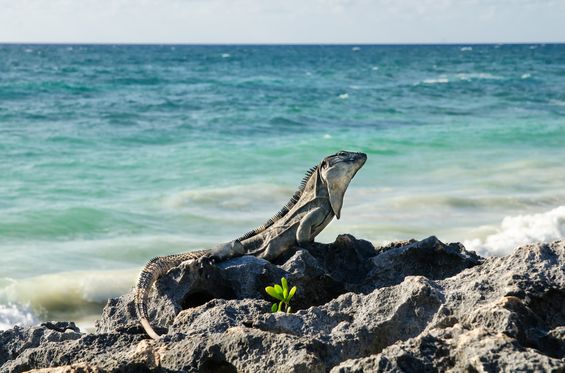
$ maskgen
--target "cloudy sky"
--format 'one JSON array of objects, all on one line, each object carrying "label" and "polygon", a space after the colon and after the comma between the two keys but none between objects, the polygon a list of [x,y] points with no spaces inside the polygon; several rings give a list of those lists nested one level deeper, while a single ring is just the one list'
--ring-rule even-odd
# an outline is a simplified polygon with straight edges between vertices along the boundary
[{"label": "cloudy sky", "polygon": [[0,0],[0,42],[71,42],[116,43],[435,43],[518,42],[565,42],[565,0],[253,0]]}]

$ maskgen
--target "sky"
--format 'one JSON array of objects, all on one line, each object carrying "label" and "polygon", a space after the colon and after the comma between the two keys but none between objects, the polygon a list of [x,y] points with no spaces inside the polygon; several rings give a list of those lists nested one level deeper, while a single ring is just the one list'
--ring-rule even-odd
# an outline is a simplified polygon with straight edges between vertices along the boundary
[{"label": "sky", "polygon": [[565,0],[277,0],[0,0],[0,42],[87,43],[265,43],[271,44],[282,43],[434,43],[565,42]]}]

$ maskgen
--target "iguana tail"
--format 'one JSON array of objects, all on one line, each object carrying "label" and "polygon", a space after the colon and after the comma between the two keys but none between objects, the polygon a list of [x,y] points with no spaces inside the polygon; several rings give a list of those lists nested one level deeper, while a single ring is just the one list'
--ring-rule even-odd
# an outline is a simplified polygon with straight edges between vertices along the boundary
[{"label": "iguana tail", "polygon": [[137,281],[134,301],[137,315],[144,329],[149,336],[154,339],[158,339],[159,335],[154,330],[148,321],[147,298],[150,289],[157,279],[174,267],[185,261],[199,259],[206,251],[191,252],[166,256],[152,258],[141,272]]}]

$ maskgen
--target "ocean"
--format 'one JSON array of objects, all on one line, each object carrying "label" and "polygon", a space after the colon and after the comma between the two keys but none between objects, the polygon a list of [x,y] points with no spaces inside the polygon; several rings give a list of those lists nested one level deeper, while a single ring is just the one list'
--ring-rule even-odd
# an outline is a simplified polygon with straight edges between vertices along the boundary
[{"label": "ocean", "polygon": [[422,238],[433,235],[447,242],[459,241],[482,255],[507,255],[519,244],[559,239],[565,237],[565,45],[532,44],[524,45],[328,46],[0,45],[0,329],[52,319],[72,320],[89,329],[109,297],[121,295],[133,286],[137,273],[150,257],[210,247],[230,240],[262,223],[288,201],[306,171],[325,156],[343,150],[366,152],[369,158],[346,193],[341,219],[330,224],[317,240],[331,243],[339,233],[349,233],[377,244],[399,239]]}]

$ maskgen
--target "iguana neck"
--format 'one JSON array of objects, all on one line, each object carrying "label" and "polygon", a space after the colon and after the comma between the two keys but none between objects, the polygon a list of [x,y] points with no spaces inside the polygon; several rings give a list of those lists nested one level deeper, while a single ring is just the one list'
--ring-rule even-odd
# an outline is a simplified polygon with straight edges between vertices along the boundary
[{"label": "iguana neck", "polygon": [[262,225],[252,230],[237,238],[238,241],[243,242],[263,232],[270,227],[276,222],[285,216],[297,203],[301,198],[311,180],[319,177],[319,166],[317,165],[310,168],[305,174],[299,186],[296,191],[287,203],[274,216],[269,219]]},{"label": "iguana neck", "polygon": [[325,207],[329,214],[333,215],[329,202],[327,189],[323,183],[318,167],[314,167],[308,171],[309,173],[302,183],[299,190],[295,195],[300,191],[300,196],[286,212],[275,221],[274,221],[266,228],[240,241],[248,255],[253,255],[262,250],[264,245],[267,240],[272,240],[277,235],[272,229],[278,226],[283,227],[299,223],[301,219],[301,214],[310,210],[314,207]]}]

